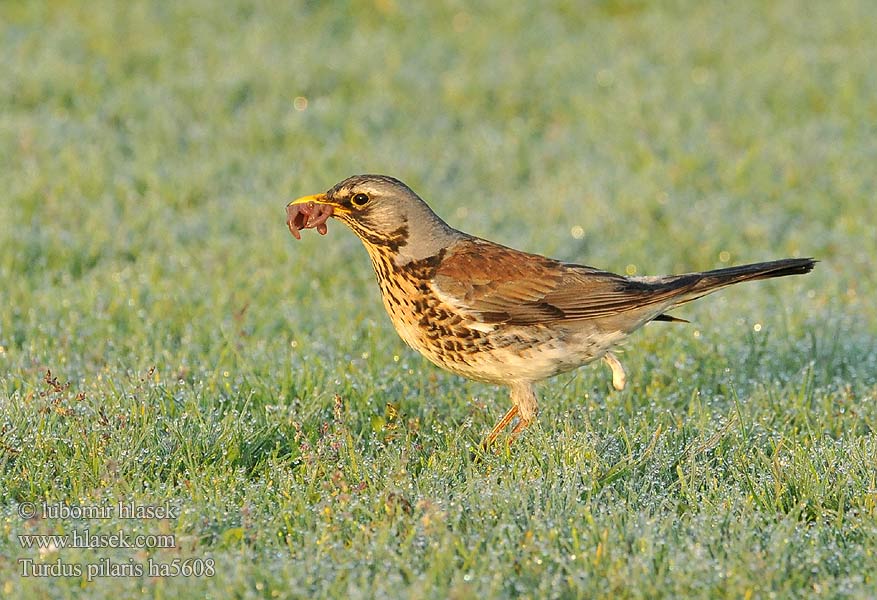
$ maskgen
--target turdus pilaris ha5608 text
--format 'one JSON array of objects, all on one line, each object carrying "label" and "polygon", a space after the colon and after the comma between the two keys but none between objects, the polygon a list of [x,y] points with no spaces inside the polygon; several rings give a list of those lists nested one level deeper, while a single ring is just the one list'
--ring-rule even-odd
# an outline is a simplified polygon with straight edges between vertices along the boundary
[{"label": "turdus pilaris ha5608 text", "polygon": [[623,389],[626,373],[612,350],[633,331],[649,322],[680,320],[665,314],[669,309],[738,282],[809,273],[816,262],[810,258],[791,258],[708,271],[665,276],[627,277],[590,267],[523,252],[458,231],[439,218],[420,197],[398,179],[379,175],[360,175],[347,178],[324,193],[302,197],[287,204],[287,225],[297,239],[302,229],[315,228],[324,235],[329,217],[342,221],[361,239],[374,267],[386,311],[400,337],[436,365],[467,378],[510,387],[511,407],[484,441],[487,446],[517,417],[515,435],[534,420],[538,407],[533,384],[601,358],[611,369],[614,388]]}]

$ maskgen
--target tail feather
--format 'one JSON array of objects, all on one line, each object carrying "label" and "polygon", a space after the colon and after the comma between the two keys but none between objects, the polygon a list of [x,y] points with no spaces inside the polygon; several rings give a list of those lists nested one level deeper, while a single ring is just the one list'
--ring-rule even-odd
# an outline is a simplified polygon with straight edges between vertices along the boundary
[{"label": "tail feather", "polygon": [[679,304],[690,301],[727,286],[742,282],[809,273],[814,267],[817,261],[812,258],[791,258],[766,262],[756,263],[708,271],[693,275],[700,275],[679,299]]},{"label": "tail feather", "polygon": [[810,273],[817,261],[811,258],[791,258],[744,265],[702,272],[695,272],[676,275],[627,278],[615,277],[624,284],[618,291],[623,298],[608,307],[598,307],[606,312],[587,318],[601,318],[603,327],[608,330],[615,328],[622,331],[632,331],[647,321],[688,322],[683,319],[669,315],[666,311],[728,286],[745,281],[764,279]]},{"label": "tail feather", "polygon": [[684,323],[691,323],[688,320],[667,314],[661,314],[651,320],[656,321],[673,322]]}]

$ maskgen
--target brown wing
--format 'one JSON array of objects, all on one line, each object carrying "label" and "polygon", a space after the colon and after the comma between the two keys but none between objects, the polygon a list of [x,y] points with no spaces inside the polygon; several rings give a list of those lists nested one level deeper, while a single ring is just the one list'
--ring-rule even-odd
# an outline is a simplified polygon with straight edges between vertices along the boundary
[{"label": "brown wing", "polygon": [[526,253],[478,239],[472,239],[460,243],[443,259],[434,276],[433,285],[437,293],[460,310],[483,322],[522,325],[570,320],[582,320],[613,316],[650,307],[659,314],[667,300],[684,293],[698,280],[697,276],[685,275],[658,279],[651,281],[632,280],[622,276],[585,266],[564,263],[541,256]]}]

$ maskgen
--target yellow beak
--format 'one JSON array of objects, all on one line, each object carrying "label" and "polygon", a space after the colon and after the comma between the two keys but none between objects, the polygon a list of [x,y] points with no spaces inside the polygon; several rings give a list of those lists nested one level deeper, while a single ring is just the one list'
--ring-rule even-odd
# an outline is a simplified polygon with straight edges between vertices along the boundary
[{"label": "yellow beak", "polygon": [[288,203],[287,206],[290,206],[304,204],[311,202],[314,202],[320,204],[332,204],[328,201],[325,193],[304,196],[294,200]]},{"label": "yellow beak", "polygon": [[340,204],[329,200],[325,193],[320,193],[301,197],[292,201],[287,204],[287,207],[297,205],[306,204],[310,202],[332,206],[336,215],[342,215],[349,214],[350,211]]}]

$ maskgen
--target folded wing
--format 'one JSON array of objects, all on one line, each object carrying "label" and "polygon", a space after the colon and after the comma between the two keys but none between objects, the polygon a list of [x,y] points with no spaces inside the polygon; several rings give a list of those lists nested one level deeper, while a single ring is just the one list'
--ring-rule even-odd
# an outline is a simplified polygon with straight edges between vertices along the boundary
[{"label": "folded wing", "polygon": [[683,294],[698,282],[699,275],[693,274],[644,280],[631,279],[587,266],[565,263],[537,255],[528,254],[482,240],[472,239],[461,243],[442,261],[433,278],[433,288],[443,299],[480,322],[520,325],[605,318],[630,313],[632,321],[641,322],[643,313],[655,312],[645,320],[657,317],[673,298]]}]

